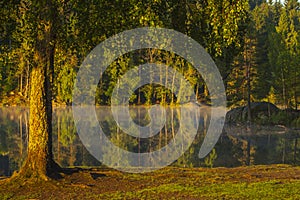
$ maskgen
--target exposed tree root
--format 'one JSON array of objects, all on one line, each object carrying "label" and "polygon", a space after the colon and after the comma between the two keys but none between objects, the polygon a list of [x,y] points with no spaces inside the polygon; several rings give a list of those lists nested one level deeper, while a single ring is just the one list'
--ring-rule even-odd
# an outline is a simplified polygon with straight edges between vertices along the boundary
[{"label": "exposed tree root", "polygon": [[8,180],[9,181],[16,182],[20,181],[24,182],[48,181],[52,179],[53,180],[61,178],[61,172],[63,172],[62,168],[54,161],[52,159],[48,161],[46,166],[44,167],[40,166],[36,168],[27,160],[19,172],[14,173]]}]

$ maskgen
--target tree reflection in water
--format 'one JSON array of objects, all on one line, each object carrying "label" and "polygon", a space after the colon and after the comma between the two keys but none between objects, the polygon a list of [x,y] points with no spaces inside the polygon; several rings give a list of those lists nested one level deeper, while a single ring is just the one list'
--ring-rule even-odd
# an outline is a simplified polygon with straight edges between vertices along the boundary
[{"label": "tree reflection in water", "polygon": [[[198,159],[198,153],[209,124],[209,112],[200,112],[198,132],[190,148],[179,158],[171,165],[183,167],[232,167],[246,165],[269,164],[282,163],[300,165],[300,131],[278,127],[267,127],[253,126],[250,131],[243,127],[225,125],[224,131],[214,149],[205,159]],[[0,175],[11,175],[13,171],[18,170],[22,164],[26,156],[26,149],[28,137],[28,109],[21,107],[4,107],[0,109]],[[137,138],[126,134],[118,127],[113,117],[109,107],[98,107],[96,110],[99,122],[106,135],[113,143],[121,148],[129,151],[142,153],[155,151],[167,145],[175,136],[180,125],[178,120],[179,114],[178,108],[174,107],[168,107],[166,114],[166,124],[157,134],[149,138]],[[81,142],[76,132],[71,108],[68,107],[64,108],[54,108],[53,117],[53,151],[55,159],[62,167],[72,166],[101,166],[101,163],[90,154]],[[135,123],[145,127],[150,120],[147,107],[130,107],[130,115]],[[117,165],[119,164],[118,156],[109,158]],[[113,152],[117,155],[119,152]]]}]

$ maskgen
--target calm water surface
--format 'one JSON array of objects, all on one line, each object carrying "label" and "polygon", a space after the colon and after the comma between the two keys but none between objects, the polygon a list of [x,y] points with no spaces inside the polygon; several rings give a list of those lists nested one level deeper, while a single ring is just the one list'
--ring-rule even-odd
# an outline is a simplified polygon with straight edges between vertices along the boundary
[{"label": "calm water surface", "polygon": [[[225,125],[224,130],[214,149],[205,159],[198,159],[198,153],[209,124],[209,112],[203,114],[203,111],[198,120],[199,124],[198,132],[192,146],[176,161],[171,165],[183,167],[235,167],[235,166],[283,163],[296,165],[300,165],[300,130],[294,130],[279,126],[268,127],[254,126],[249,128]],[[15,107],[4,107],[0,109],[0,175],[11,175],[13,171],[18,170],[26,157],[26,151],[28,136],[28,127],[29,113],[27,108]],[[137,138],[126,134],[118,127],[113,117],[109,107],[101,107],[96,110],[99,122],[106,135],[116,145],[126,150],[139,153],[153,151],[160,149],[173,139],[180,125],[179,123],[180,111],[178,108],[167,108],[166,121],[165,125],[155,136],[148,138]],[[53,114],[53,151],[55,159],[62,167],[73,166],[101,166],[101,163],[98,161],[88,152],[78,136],[74,124],[72,112],[71,108],[55,108]],[[131,107],[130,114],[134,122],[142,126],[146,125],[151,121],[146,107]],[[118,159],[116,155],[113,161],[118,165]]]}]

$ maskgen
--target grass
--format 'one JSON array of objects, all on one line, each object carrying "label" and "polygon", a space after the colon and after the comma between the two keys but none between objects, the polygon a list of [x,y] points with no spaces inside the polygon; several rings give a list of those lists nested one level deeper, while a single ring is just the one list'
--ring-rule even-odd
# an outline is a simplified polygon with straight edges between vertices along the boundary
[{"label": "grass", "polygon": [[78,172],[67,175],[58,180],[53,180],[45,182],[15,183],[0,182],[0,199],[103,199],[300,199],[300,167],[295,167],[287,165],[271,165],[267,166],[258,166],[231,168],[175,168],[170,167],[150,173],[140,174],[134,174],[124,173],[108,169],[84,169]]},{"label": "grass", "polygon": [[179,195],[182,198],[209,199],[221,199],[219,198],[228,199],[283,199],[281,198],[290,199],[300,199],[299,186],[300,182],[288,183],[280,183],[280,184],[276,181],[269,181],[261,183],[253,183],[249,184],[243,183],[235,183],[213,184],[205,185],[197,187],[178,184],[167,184],[147,189],[143,189],[135,192],[129,192],[121,193],[123,192],[107,193],[99,195],[98,196],[101,200],[102,198],[117,199],[123,199],[125,198],[132,199],[136,198],[141,199],[161,199],[168,196],[168,199],[177,199]]}]

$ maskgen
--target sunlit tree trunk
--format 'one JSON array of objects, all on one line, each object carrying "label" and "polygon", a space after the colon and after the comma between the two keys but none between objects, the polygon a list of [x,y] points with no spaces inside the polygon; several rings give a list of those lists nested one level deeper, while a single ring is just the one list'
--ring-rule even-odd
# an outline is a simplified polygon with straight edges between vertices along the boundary
[{"label": "sunlit tree trunk", "polygon": [[[31,12],[35,12],[39,9],[39,17],[36,17],[34,22],[28,21],[28,27],[37,31],[36,36],[32,38],[34,41],[32,47],[34,51],[33,55],[30,88],[30,93],[29,106],[30,110],[29,123],[29,136],[27,154],[27,158],[19,173],[19,177],[32,178],[39,178],[47,180],[50,175],[58,170],[59,166],[53,161],[52,146],[52,107],[51,78],[53,74],[54,47],[53,44],[53,12],[52,2],[50,1],[42,3],[34,1],[29,3],[25,1],[22,3],[30,5],[30,10],[26,10],[24,16],[32,20],[33,16]],[[32,36],[32,30],[28,29],[29,36]]]},{"label": "sunlit tree trunk", "polygon": [[53,161],[52,146],[52,104],[51,99],[50,76],[50,63],[48,57],[48,45],[47,41],[37,41],[41,44],[36,50],[35,56],[36,62],[35,60],[36,66],[32,69],[31,78],[30,105],[29,129],[28,154],[25,163],[20,172],[20,174],[23,174],[27,177],[39,177],[43,179],[49,179],[46,177],[58,169],[58,165]]},{"label": "sunlit tree trunk", "polygon": [[51,122],[49,118],[47,113],[48,109],[47,95],[46,86],[47,85],[46,70],[44,66],[38,66],[32,70],[32,74],[30,98],[30,107],[29,130],[28,155],[26,162],[22,169],[20,173],[25,173],[27,177],[32,175],[36,176],[40,176],[45,179],[48,171],[51,169],[52,155],[50,141],[51,134],[50,130]]}]

